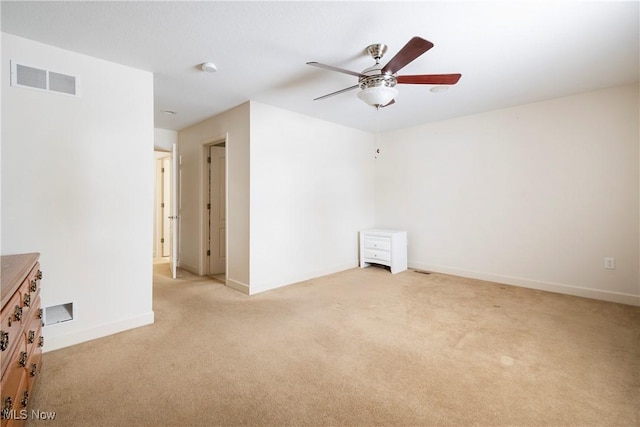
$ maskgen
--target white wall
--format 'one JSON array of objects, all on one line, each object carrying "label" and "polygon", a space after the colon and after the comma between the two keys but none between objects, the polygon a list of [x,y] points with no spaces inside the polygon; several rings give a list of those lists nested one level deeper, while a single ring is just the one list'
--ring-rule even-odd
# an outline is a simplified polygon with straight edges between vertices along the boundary
[{"label": "white wall", "polygon": [[155,128],[154,131],[154,150],[160,151],[171,152],[173,144],[178,142],[178,133],[177,131]]},{"label": "white wall", "polygon": [[[414,267],[530,287],[633,304],[639,304],[639,126],[638,85],[609,89],[455,119],[388,133],[382,136],[381,153],[376,166],[376,225],[407,229],[409,241],[409,263]],[[616,270],[603,269],[604,257],[616,257]]]},{"label": "white wall", "polygon": [[181,267],[200,274],[204,271],[201,213],[204,209],[205,202],[202,191],[203,173],[203,145],[227,136],[228,210],[227,234],[228,242],[228,258],[227,281],[229,285],[244,292],[253,294],[325,274],[357,266],[357,231],[372,226],[374,218],[374,147],[372,134],[348,128],[251,101],[179,132],[179,149],[182,159],[181,200]]},{"label": "white wall", "polygon": [[227,157],[227,228],[228,248],[227,283],[247,293],[249,289],[249,103],[245,103],[226,112],[179,131],[179,152],[182,160],[180,186],[180,266],[197,274],[204,274],[204,247],[202,215],[206,204],[202,190],[204,173],[203,154],[203,147],[207,144],[226,137]]},{"label": "white wall", "polygon": [[44,277],[42,283],[42,307],[74,302],[74,321],[45,327],[46,351],[153,322],[152,299],[152,280],[153,150],[153,78],[152,74],[9,35],[2,34],[2,68],[8,69],[10,60],[81,77],[81,98],[9,86],[9,78],[2,79],[2,253],[40,252]]},{"label": "white wall", "polygon": [[371,134],[251,101],[251,294],[357,266],[358,262],[358,230],[372,226],[374,219],[374,138]]}]

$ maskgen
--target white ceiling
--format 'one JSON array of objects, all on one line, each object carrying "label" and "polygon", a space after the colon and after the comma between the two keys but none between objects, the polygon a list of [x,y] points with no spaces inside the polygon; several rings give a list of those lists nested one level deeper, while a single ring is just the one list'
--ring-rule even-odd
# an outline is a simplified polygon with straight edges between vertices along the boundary
[{"label": "white ceiling", "polygon": [[[106,2],[84,1],[63,2],[1,1],[2,31],[92,56],[153,72],[155,84],[155,127],[178,130],[229,109],[250,99],[356,128],[370,131],[393,129],[639,81],[639,2],[525,1],[319,2],[133,2]],[[385,43],[389,47],[384,64],[414,35],[430,40],[436,46],[403,69],[399,74],[462,73],[461,81],[444,93],[433,93],[425,85],[400,85],[396,104],[378,112],[358,99],[355,90],[317,102],[313,98],[357,84],[357,77],[308,66],[305,62],[316,61],[359,72],[374,63],[364,50],[371,43]],[[219,71],[205,74],[197,66],[206,61],[214,61]],[[162,110],[176,110],[175,116],[163,114]]]}]

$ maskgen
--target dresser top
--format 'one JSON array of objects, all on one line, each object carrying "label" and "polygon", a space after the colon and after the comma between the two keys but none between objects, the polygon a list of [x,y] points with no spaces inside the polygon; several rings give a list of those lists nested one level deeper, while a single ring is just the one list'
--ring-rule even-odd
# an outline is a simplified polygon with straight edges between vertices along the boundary
[{"label": "dresser top", "polygon": [[0,257],[1,270],[0,281],[0,292],[2,307],[9,300],[36,263],[39,257],[40,253],[28,253],[26,254],[7,255]]}]

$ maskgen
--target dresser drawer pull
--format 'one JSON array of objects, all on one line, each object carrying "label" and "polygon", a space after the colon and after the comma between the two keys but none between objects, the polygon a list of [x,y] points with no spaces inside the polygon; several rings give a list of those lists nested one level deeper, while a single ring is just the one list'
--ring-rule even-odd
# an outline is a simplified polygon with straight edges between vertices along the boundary
[{"label": "dresser drawer pull", "polygon": [[32,292],[36,292],[37,290],[37,286],[38,284],[37,279],[33,279],[32,281],[31,279],[30,290]]},{"label": "dresser drawer pull", "polygon": [[16,305],[15,308],[14,315],[15,321],[20,321],[22,318],[22,308]]},{"label": "dresser drawer pull", "polygon": [[25,408],[27,407],[29,398],[29,393],[28,391],[24,391],[23,396],[21,402],[22,407]]},{"label": "dresser drawer pull", "polygon": [[29,293],[28,295],[28,293],[24,295],[23,300],[23,306],[28,307],[30,307],[31,298]]},{"label": "dresser drawer pull", "polygon": [[43,317],[43,310],[44,309],[40,308],[38,314],[38,318],[42,319]]},{"label": "dresser drawer pull", "polygon": [[28,343],[30,344],[34,343],[35,339],[35,331],[31,330],[28,333]]},{"label": "dresser drawer pull", "polygon": [[40,335],[38,345],[39,347],[43,347],[44,345],[44,338],[45,337],[41,336]]},{"label": "dresser drawer pull", "polygon": [[19,361],[19,365],[22,367],[25,367],[27,362],[27,353],[25,352],[21,352],[20,355]]},{"label": "dresser drawer pull", "polygon": [[11,412],[13,405],[12,397],[8,396],[3,399],[2,406],[2,419],[8,419],[11,414]]},{"label": "dresser drawer pull", "polygon": [[30,373],[29,373],[31,377],[35,377],[37,372],[37,364],[33,363],[31,366]]},{"label": "dresser drawer pull", "polygon": [[37,274],[36,276],[38,280],[41,280],[43,276],[43,274],[41,270],[38,270]]},{"label": "dresser drawer pull", "polygon": [[0,331],[0,349],[1,351],[5,351],[8,347],[9,341],[9,336],[8,332],[2,331]]}]

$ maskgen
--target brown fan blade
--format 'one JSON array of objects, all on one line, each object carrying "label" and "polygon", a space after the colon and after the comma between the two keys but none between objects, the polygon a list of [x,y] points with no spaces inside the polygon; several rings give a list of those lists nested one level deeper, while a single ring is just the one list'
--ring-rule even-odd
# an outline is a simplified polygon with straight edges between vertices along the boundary
[{"label": "brown fan blade", "polygon": [[358,77],[362,77],[362,74],[357,72],[351,71],[328,65],[316,62],[307,62],[307,65],[309,65],[325,69],[327,70],[339,72],[351,75]]},{"label": "brown fan blade", "polygon": [[329,94],[324,95],[320,97],[313,99],[315,100],[319,100],[323,99],[349,91],[356,89],[360,86],[358,85],[354,85],[354,86],[343,89]]},{"label": "brown fan blade", "polygon": [[389,62],[388,64],[383,67],[381,71],[384,73],[394,74],[431,48],[433,47],[433,43],[430,42],[419,37],[413,37]]},{"label": "brown fan blade", "polygon": [[452,85],[457,83],[461,76],[461,74],[435,74],[431,75],[413,75],[397,76],[397,84],[428,84],[435,85],[439,84],[446,85]]}]

